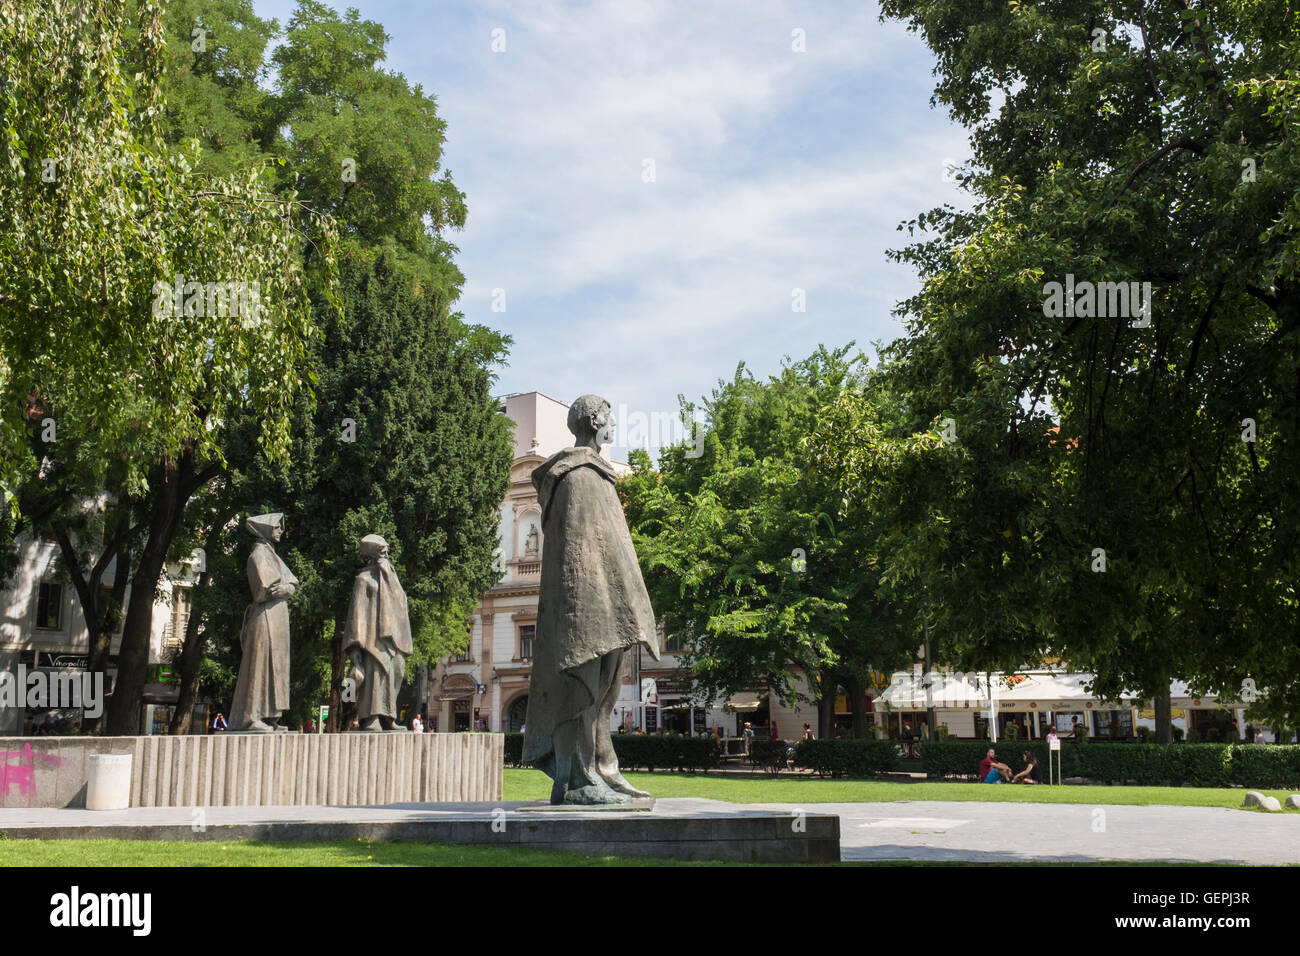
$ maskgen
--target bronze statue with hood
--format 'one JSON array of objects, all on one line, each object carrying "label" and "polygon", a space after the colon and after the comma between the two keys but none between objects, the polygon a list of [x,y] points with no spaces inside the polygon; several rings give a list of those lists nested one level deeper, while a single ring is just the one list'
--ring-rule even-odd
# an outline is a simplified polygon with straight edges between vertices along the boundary
[{"label": "bronze statue with hood", "polygon": [[252,602],[246,609],[241,635],[242,657],[231,709],[230,725],[233,730],[265,733],[288,728],[277,725],[282,713],[289,708],[290,626],[288,600],[300,582],[274,550],[284,533],[284,519],[282,513],[269,513],[247,518],[246,527],[256,539],[247,562],[247,570]]},{"label": "bronze statue with hood", "polygon": [[537,629],[523,744],[523,763],[543,769],[553,780],[551,804],[615,804],[650,795],[631,786],[620,774],[610,732],[610,716],[618,696],[624,653],[640,645],[657,661],[660,651],[653,613],[615,485],[616,473],[598,449],[612,440],[614,423],[608,401],[586,394],[572,403],[567,424],[576,439],[575,446],[561,450],[532,472],[542,511],[541,577]]}]

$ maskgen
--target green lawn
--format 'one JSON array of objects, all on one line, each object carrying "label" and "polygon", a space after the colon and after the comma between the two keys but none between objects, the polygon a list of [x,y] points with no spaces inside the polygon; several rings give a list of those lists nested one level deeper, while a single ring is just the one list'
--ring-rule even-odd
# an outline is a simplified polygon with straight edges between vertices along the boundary
[{"label": "green lawn", "polygon": [[59,840],[45,841],[0,839],[0,867],[29,866],[78,866],[101,867],[136,866],[336,867],[373,866],[451,867],[468,866],[660,866],[667,861],[627,859],[514,848],[387,842],[276,843],[256,841],[204,842],[161,842],[118,840]]},{"label": "green lawn", "polygon": [[[1220,807],[1241,809],[1245,791],[1240,789],[1119,786],[1024,786],[947,782],[911,782],[823,779],[812,777],[770,777],[762,775],[647,773],[628,772],[628,781],[658,797],[702,797],[737,803],[785,803],[801,804],[850,802],[963,801],[1055,803],[1080,803],[1092,805],[1167,805]],[[533,800],[547,797],[551,782],[540,771],[506,768],[504,784],[505,800]],[[1284,802],[1288,791],[1260,791]]]},{"label": "green lawn", "polygon": [[[379,866],[438,867],[638,866],[773,866],[790,864],[719,864],[644,858],[603,857],[539,850],[416,843],[356,842],[318,843],[272,843],[255,841],[207,842],[159,842],[116,840],[63,840],[45,841],[0,839],[0,867],[142,867],[157,866],[220,867],[356,867]],[[967,866],[962,862],[891,860],[831,864],[841,866]],[[1035,862],[980,864],[984,866],[1144,866],[1157,864],[1117,862],[1064,864]]]}]

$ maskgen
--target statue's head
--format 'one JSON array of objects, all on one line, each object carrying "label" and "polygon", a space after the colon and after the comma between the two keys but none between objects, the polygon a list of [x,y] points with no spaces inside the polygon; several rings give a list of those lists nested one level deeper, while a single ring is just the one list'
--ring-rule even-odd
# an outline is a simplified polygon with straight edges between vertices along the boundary
[{"label": "statue's head", "polygon": [[361,539],[360,549],[361,555],[371,561],[388,557],[388,545],[385,539],[377,534],[370,534]]},{"label": "statue's head", "polygon": [[246,527],[255,537],[272,544],[280,541],[284,532],[284,517],[282,513],[268,513],[247,518]]},{"label": "statue's head", "polygon": [[615,422],[610,404],[599,396],[588,394],[579,397],[570,407],[567,419],[567,427],[575,437],[579,445],[593,442],[596,448],[613,442]]}]

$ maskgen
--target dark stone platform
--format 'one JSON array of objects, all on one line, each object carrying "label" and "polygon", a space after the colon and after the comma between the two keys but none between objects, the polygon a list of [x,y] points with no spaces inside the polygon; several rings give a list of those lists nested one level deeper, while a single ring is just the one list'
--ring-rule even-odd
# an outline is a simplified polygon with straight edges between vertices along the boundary
[{"label": "dark stone platform", "polygon": [[723,862],[835,863],[840,862],[840,821],[837,814],[752,808],[702,799],[660,799],[654,810],[592,811],[582,808],[559,808],[547,813],[528,812],[526,803],[395,804],[379,807],[158,807],[111,811],[95,811],[39,808],[0,811],[0,834],[9,839],[113,839],[176,841],[238,840],[305,841],[375,840],[506,846],[555,850],[595,855]]}]

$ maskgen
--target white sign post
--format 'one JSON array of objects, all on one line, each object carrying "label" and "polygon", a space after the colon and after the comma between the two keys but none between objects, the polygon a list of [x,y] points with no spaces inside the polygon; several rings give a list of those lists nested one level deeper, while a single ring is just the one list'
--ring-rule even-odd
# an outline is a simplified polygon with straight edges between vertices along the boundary
[{"label": "white sign post", "polygon": [[1049,783],[1052,783],[1052,777],[1053,757],[1055,761],[1056,775],[1056,783],[1061,783],[1061,771],[1060,762],[1061,742],[1054,734],[1048,738],[1049,748]]}]

